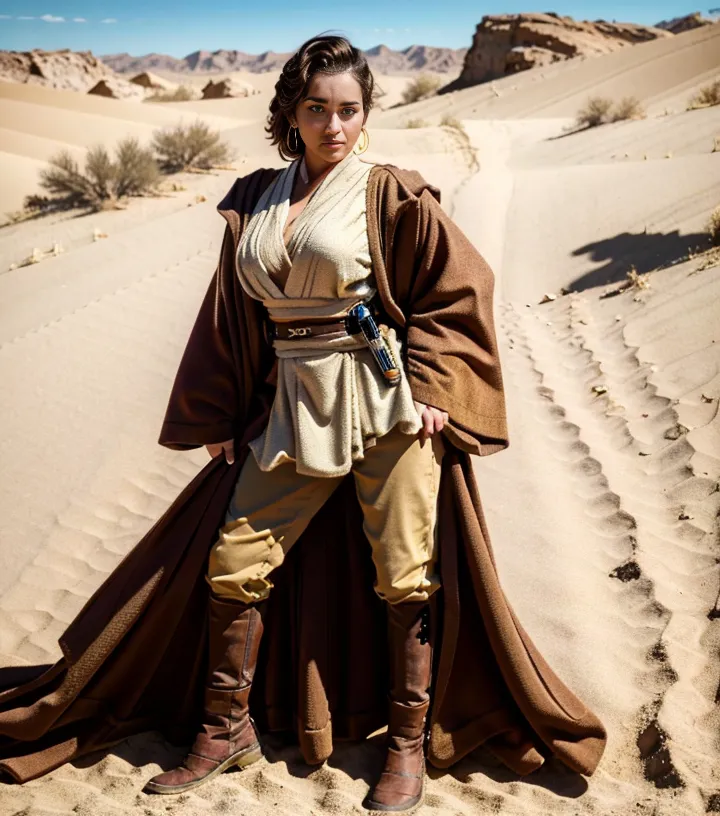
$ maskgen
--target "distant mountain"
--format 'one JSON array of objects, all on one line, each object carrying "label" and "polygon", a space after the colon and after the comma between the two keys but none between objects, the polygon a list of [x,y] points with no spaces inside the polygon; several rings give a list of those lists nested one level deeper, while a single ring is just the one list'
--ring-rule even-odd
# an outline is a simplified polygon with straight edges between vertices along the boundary
[{"label": "distant mountain", "polygon": [[134,57],[127,53],[121,53],[98,57],[102,62],[117,73],[138,73],[146,71],[183,71],[184,61],[168,55],[153,53],[140,57]]},{"label": "distant mountain", "polygon": [[[257,73],[280,71],[292,53],[279,53],[268,51],[255,55],[239,51],[221,49],[213,52],[200,50],[192,53],[182,59],[154,53],[138,57],[134,57],[126,53],[105,55],[99,58],[106,66],[119,73],[136,73],[146,71],[162,71],[178,73],[207,74],[216,74],[242,70]],[[418,45],[413,45],[400,51],[393,50],[382,44],[364,51],[371,69],[378,73],[401,74],[422,71],[442,73],[458,73],[462,65],[467,48],[456,49]]]}]

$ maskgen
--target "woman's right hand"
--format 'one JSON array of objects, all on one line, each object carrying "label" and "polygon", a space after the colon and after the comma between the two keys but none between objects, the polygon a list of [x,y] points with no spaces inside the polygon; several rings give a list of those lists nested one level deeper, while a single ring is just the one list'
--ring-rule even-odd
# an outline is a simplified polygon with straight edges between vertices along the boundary
[{"label": "woman's right hand", "polygon": [[205,446],[210,456],[214,459],[224,453],[227,464],[234,464],[234,439],[230,439],[223,442],[208,444]]}]

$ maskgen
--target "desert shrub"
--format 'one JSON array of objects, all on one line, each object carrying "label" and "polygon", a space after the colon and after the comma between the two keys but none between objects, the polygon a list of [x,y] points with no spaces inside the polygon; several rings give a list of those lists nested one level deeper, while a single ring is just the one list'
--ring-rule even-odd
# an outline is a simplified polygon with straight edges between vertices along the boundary
[{"label": "desert shrub", "polygon": [[441,85],[441,81],[439,77],[428,74],[421,74],[411,81],[402,92],[402,100],[404,104],[408,104],[422,100],[434,95]]},{"label": "desert shrub", "polygon": [[691,99],[688,106],[688,110],[712,106],[720,104],[720,78],[701,88]]},{"label": "desert shrub", "polygon": [[147,97],[145,101],[158,102],[173,102],[190,101],[196,98],[192,88],[185,85],[181,85],[171,91],[159,91]]},{"label": "desert shrub", "polygon": [[136,138],[128,138],[118,142],[114,161],[103,146],[94,146],[87,151],[84,170],[80,169],[79,164],[68,151],[62,151],[49,159],[49,166],[40,172],[40,185],[50,196],[30,196],[25,199],[26,209],[45,210],[72,207],[88,207],[96,211],[115,204],[123,197],[143,195],[153,190],[159,179],[159,170],[149,149],[141,147]]},{"label": "desert shrub", "polygon": [[420,118],[415,118],[406,120],[405,127],[413,129],[418,128],[428,127],[430,125],[427,121]]},{"label": "desert shrub", "polygon": [[128,138],[121,141],[116,149],[114,192],[117,197],[132,196],[139,196],[156,187],[159,181],[160,175],[158,166],[150,149],[141,147],[136,138]]},{"label": "desert shrub", "polygon": [[586,128],[595,127],[609,121],[611,108],[612,110],[612,100],[601,97],[591,97],[586,103],[584,107],[576,114],[576,126]]},{"label": "desert shrub", "polygon": [[611,114],[611,121],[618,121],[634,119],[640,119],[645,117],[645,112],[641,103],[637,98],[632,96],[623,98],[620,102],[616,104]]},{"label": "desert shrub", "polygon": [[713,210],[709,217],[706,227],[708,233],[711,241],[714,246],[720,246],[720,206]]},{"label": "desert shrub", "polygon": [[55,204],[72,207],[84,205],[90,196],[91,184],[81,171],[77,162],[68,150],[63,150],[49,159],[49,167],[40,170],[40,186],[50,194],[48,197],[31,196],[26,199],[26,207],[37,209],[52,209]]},{"label": "desert shrub", "polygon": [[441,126],[453,128],[460,131],[465,131],[462,122],[458,119],[449,115],[450,114],[445,114],[442,118],[440,122]]},{"label": "desert shrub", "polygon": [[219,132],[212,131],[206,123],[198,121],[187,126],[181,124],[169,130],[158,131],[154,134],[153,145],[162,169],[168,172],[175,172],[191,169],[207,169],[228,163],[232,157],[230,146],[226,142],[221,142]]}]

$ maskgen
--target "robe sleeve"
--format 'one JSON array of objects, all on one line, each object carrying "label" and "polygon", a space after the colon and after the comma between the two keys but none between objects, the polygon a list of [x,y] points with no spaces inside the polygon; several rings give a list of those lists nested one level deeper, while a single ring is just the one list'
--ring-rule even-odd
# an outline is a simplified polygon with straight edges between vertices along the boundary
[{"label": "robe sleeve", "polygon": [[414,233],[415,257],[406,309],[406,368],[413,399],[446,411],[450,418],[443,431],[454,445],[477,455],[485,455],[505,449],[509,445],[503,384],[493,317],[494,275],[488,264],[463,232],[445,212],[429,190],[424,190],[402,218],[410,220],[404,227]]},{"label": "robe sleeve", "polygon": [[173,450],[186,450],[233,438],[238,417],[238,374],[234,357],[229,325],[234,305],[233,292],[226,284],[223,268],[229,261],[228,254],[232,254],[233,241],[231,229],[226,225],[219,262],[201,305],[176,374],[158,443]]}]

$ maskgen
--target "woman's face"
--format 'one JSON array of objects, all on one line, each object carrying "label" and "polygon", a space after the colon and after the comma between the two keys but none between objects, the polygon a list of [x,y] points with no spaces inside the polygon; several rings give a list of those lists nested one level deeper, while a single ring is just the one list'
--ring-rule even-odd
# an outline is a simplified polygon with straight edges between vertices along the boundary
[{"label": "woman's face", "polygon": [[305,98],[298,103],[295,110],[295,120],[290,124],[298,127],[300,135],[306,147],[306,162],[309,158],[311,163],[335,163],[341,161],[352,149],[359,137],[366,118],[362,102],[361,86],[350,72],[330,75],[317,72],[312,78]]}]

